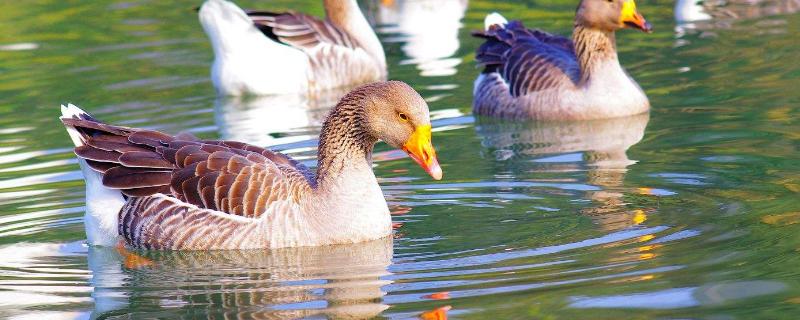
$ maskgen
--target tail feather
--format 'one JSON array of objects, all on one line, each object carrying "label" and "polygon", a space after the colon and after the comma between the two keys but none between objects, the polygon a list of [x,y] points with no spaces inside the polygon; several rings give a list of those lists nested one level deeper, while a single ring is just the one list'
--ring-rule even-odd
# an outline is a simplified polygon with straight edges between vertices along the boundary
[{"label": "tail feather", "polygon": [[494,25],[498,25],[502,27],[504,27],[507,23],[508,25],[508,20],[505,18],[500,14],[496,12],[492,12],[485,17],[484,24],[485,30],[487,31]]},{"label": "tail feather", "polygon": [[[65,119],[89,119],[94,120],[90,115],[83,110],[76,106],[70,103],[65,106],[62,103],[61,108],[62,116],[59,118],[63,121]],[[82,134],[74,127],[69,125],[65,125],[68,133],[72,141],[76,147],[81,146],[85,144],[85,140]]]},{"label": "tail feather", "polygon": [[[121,191],[105,187],[102,183],[102,174],[91,168],[85,160],[79,158],[79,163],[86,182],[86,213],[84,219],[85,229],[89,245],[115,246],[117,239],[118,213],[126,201]],[[87,128],[77,128],[71,125],[72,120],[86,120],[103,125],[80,108],[72,104],[61,105],[62,116],[60,118],[76,148],[84,146],[93,129]]]}]

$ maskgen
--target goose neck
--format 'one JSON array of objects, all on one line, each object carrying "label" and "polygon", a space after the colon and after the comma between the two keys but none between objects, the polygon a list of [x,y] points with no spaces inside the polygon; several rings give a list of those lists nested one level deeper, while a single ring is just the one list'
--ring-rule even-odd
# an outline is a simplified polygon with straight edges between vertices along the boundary
[{"label": "goose neck", "polygon": [[346,32],[351,37],[375,59],[379,62],[384,69],[386,65],[384,52],[380,41],[361,10],[358,5],[356,0],[324,0],[324,5],[326,13],[327,19],[332,23]]},{"label": "goose neck", "polygon": [[609,63],[619,64],[616,49],[616,43],[614,31],[594,29],[576,25],[574,28],[572,37],[576,56],[579,63],[581,74],[580,84],[587,84],[594,72],[600,67]]},{"label": "goose neck", "polygon": [[324,187],[329,187],[331,183],[342,180],[345,176],[349,179],[370,178],[375,179],[371,167],[371,156],[374,145],[378,140],[369,135],[365,127],[366,120],[364,107],[356,101],[348,101],[344,99],[333,109],[324,122],[320,136],[318,152],[317,186]]}]

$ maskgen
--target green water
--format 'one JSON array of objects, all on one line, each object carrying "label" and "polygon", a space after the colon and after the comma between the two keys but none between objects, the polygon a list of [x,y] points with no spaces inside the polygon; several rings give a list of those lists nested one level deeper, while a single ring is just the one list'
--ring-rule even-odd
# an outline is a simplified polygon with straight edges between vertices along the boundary
[{"label": "green water", "polygon": [[[0,3],[0,318],[247,318],[344,317],[512,319],[795,319],[800,313],[800,46],[800,15],[772,15],[676,29],[671,1],[640,1],[639,9],[657,29],[652,35],[629,30],[617,34],[622,63],[646,91],[654,108],[650,114],[614,120],[576,123],[507,122],[470,116],[472,83],[477,73],[473,52],[480,42],[468,35],[494,9],[532,25],[563,34],[569,34],[575,1],[471,1],[464,13],[457,6],[419,17],[411,8],[398,14],[375,3],[362,3],[376,24],[388,57],[390,78],[408,82],[428,100],[434,120],[434,140],[446,178],[436,183],[401,153],[379,144],[374,167],[398,225],[394,239],[348,246],[267,251],[195,253],[145,253],[152,264],[132,269],[115,249],[85,247],[83,240],[84,185],[67,135],[57,119],[60,103],[73,102],[107,122],[174,132],[188,131],[203,137],[233,138],[272,146],[313,164],[317,127],[332,99],[313,101],[271,99],[217,100],[208,76],[212,53],[193,10],[201,1],[38,1]],[[240,1],[244,6],[294,9],[322,14],[320,1]]]}]

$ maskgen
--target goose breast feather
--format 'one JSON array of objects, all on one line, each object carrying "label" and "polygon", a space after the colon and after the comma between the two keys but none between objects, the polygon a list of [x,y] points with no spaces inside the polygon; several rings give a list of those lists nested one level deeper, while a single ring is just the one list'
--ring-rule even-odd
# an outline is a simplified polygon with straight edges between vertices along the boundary
[{"label": "goose breast feather", "polygon": [[477,49],[476,60],[485,68],[484,73],[498,73],[509,88],[511,96],[517,97],[538,91],[554,88],[575,86],[580,77],[580,68],[574,52],[573,44],[570,39],[537,30],[527,29],[520,21],[512,21],[505,26],[493,25],[488,30],[473,32],[474,36],[485,39],[484,43]]},{"label": "goose breast feather", "polygon": [[107,187],[119,190],[129,198],[119,214],[119,234],[132,246],[155,249],[212,249],[266,247],[267,236],[253,236],[253,233],[264,232],[262,217],[299,211],[299,202],[313,187],[313,174],[305,166],[283,154],[239,142],[204,140],[182,136],[172,136],[155,131],[127,128],[100,123],[86,115],[82,118],[63,118],[64,123],[77,129],[86,143],[74,151],[94,170],[102,174],[102,183]]}]

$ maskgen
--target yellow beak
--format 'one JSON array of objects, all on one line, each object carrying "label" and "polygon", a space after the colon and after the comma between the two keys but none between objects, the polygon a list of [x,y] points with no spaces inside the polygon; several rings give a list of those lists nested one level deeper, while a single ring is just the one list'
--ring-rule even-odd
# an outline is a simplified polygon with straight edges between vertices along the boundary
[{"label": "yellow beak", "polygon": [[625,0],[622,5],[622,8],[619,22],[621,27],[628,26],[637,28],[643,31],[648,33],[652,32],[652,27],[650,23],[646,21],[644,17],[637,11],[636,6],[634,0]]},{"label": "yellow beak", "polygon": [[418,126],[407,141],[403,144],[402,149],[430,175],[434,180],[440,180],[443,174],[437,158],[435,150],[432,145],[431,138],[431,125]]}]

